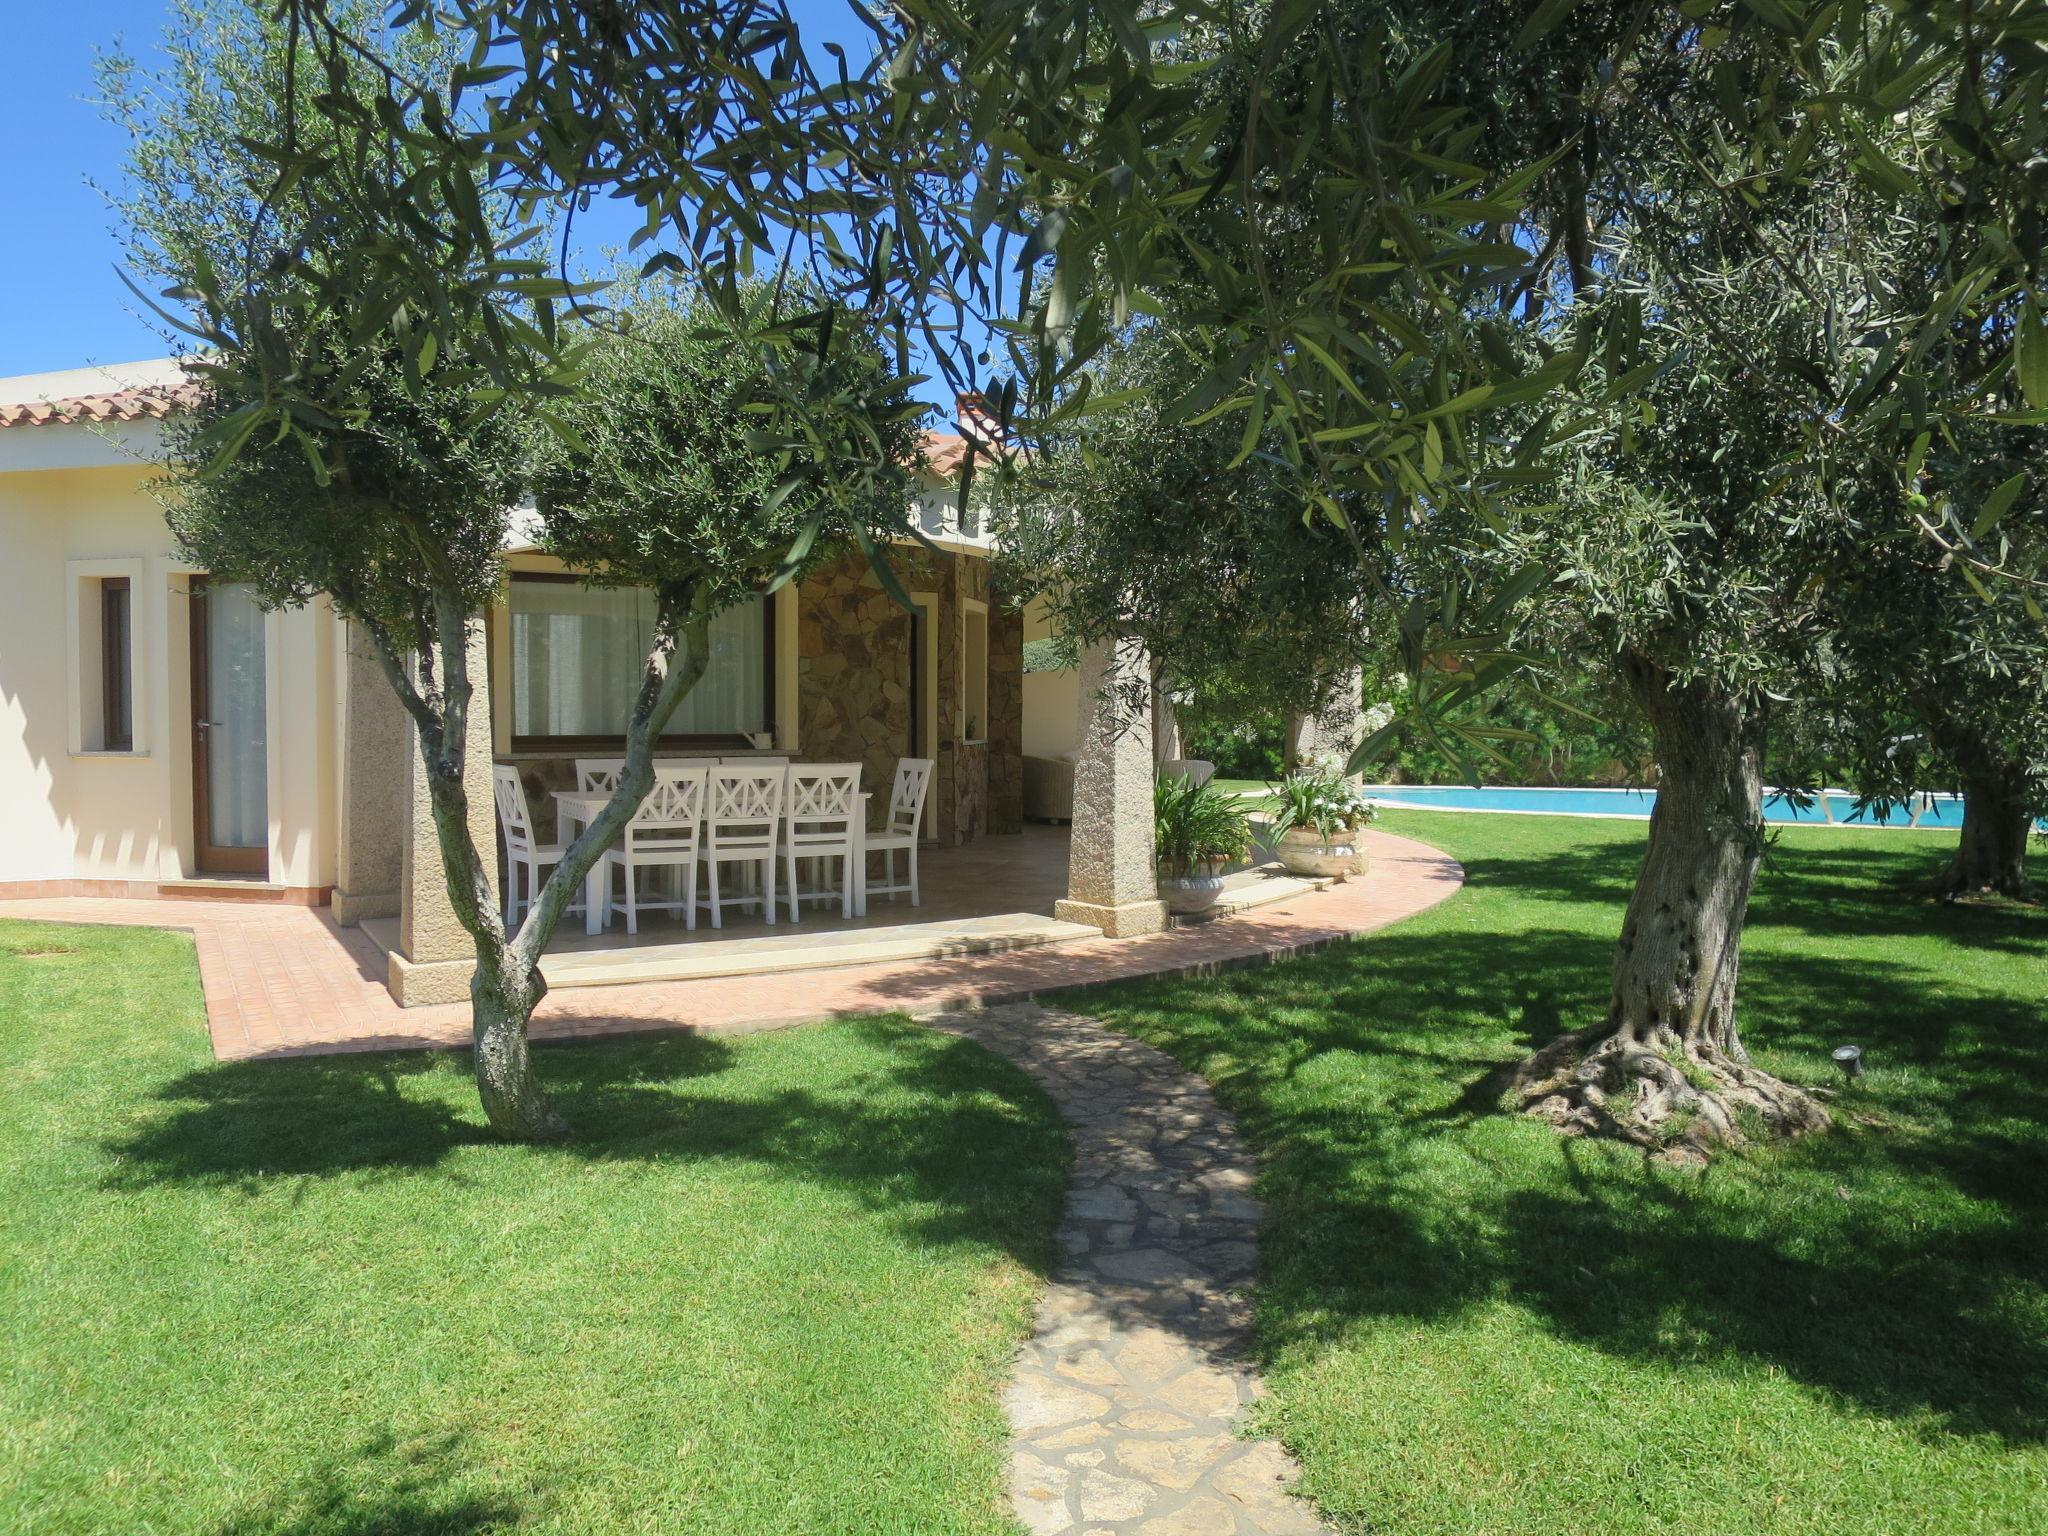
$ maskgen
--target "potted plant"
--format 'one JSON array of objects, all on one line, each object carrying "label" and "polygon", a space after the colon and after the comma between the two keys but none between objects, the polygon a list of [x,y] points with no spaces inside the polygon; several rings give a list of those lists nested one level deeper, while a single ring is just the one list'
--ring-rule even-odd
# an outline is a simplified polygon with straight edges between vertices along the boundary
[{"label": "potted plant", "polygon": [[1356,851],[1351,872],[1363,875],[1368,867],[1368,853],[1364,839],[1357,834],[1377,819],[1378,809],[1367,798],[1362,787],[1350,781],[1339,781],[1338,805]]},{"label": "potted plant", "polygon": [[1158,779],[1154,787],[1155,835],[1159,895],[1171,913],[1184,916],[1198,914],[1214,906],[1223,891],[1223,869],[1248,851],[1251,839],[1246,813],[1238,797],[1211,782],[1197,784],[1190,775]]},{"label": "potted plant", "polygon": [[1353,833],[1353,818],[1363,802],[1354,789],[1327,771],[1317,770],[1290,775],[1272,788],[1272,831],[1276,835],[1275,854],[1291,874],[1341,880],[1354,870],[1358,855]]}]

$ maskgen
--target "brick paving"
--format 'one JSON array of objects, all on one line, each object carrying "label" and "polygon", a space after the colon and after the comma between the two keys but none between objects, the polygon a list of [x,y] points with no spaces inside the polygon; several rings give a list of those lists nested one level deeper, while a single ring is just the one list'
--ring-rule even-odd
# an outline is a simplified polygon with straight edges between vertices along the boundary
[{"label": "brick paving", "polygon": [[1263,1208],[1253,1194],[1256,1165],[1206,1083],[1162,1053],[1080,1015],[1027,1003],[944,1017],[934,1022],[1017,1062],[1046,1088],[1070,1123],[1076,1159],[1060,1238],[1066,1255],[1040,1300],[1033,1335],[1016,1357],[1004,1403],[1011,1422],[1010,1487],[1013,1512],[1031,1536],[1319,1536],[1329,1529],[1289,1491],[1299,1471],[1279,1442],[1240,1434],[1242,1414],[1262,1389],[1246,1357],[1253,1323],[1246,1290],[1253,1277]]},{"label": "brick paving", "polygon": [[[556,990],[542,1001],[532,1034],[539,1041],[675,1029],[733,1031],[831,1016],[899,1010],[922,1015],[1041,997],[1099,982],[1158,974],[1210,972],[1310,950],[1385,926],[1448,897],[1463,880],[1456,862],[1419,842],[1368,831],[1369,873],[1338,886],[1207,924],[1138,939],[1085,941],[1040,949],[761,976]],[[401,1010],[385,990],[383,953],[360,932],[335,926],[327,908],[217,901],[64,897],[0,901],[0,917],[189,930],[194,936],[215,1054],[220,1060],[466,1044],[471,1030],[467,1004]]]}]

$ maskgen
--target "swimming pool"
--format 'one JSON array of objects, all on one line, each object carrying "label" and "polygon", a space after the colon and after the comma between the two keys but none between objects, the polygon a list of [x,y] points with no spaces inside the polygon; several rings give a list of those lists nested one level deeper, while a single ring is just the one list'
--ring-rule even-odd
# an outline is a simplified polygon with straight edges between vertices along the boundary
[{"label": "swimming pool", "polygon": [[[1534,814],[1647,818],[1655,801],[1655,790],[1619,789],[1374,785],[1366,790],[1375,803],[1433,809]],[[1880,817],[1874,807],[1858,816],[1854,793],[1828,789],[1802,808],[1784,796],[1767,790],[1763,813],[1766,822],[1957,829],[1961,826],[1963,807],[1960,797],[1943,794],[1916,795],[1908,806],[1892,806],[1888,815]]]}]

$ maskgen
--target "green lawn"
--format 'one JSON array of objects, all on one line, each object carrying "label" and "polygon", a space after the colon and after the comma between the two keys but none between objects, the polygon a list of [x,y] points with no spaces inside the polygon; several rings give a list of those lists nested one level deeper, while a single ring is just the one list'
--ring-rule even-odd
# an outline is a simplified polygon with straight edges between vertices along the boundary
[{"label": "green lawn", "polygon": [[464,1056],[410,1054],[219,1066],[208,1057],[190,943],[166,933],[0,923],[0,1437],[0,1531],[120,1536],[408,1536],[412,1533],[1006,1532],[999,1386],[1049,1256],[1069,1151],[1052,1107],[1018,1071],[971,1045],[898,1022],[823,1025],[723,1042],[680,1038],[543,1050],[540,1065],[581,1138],[565,1150],[512,1149],[485,1141]]},{"label": "green lawn", "polygon": [[1783,1072],[1824,1081],[1828,1047],[1853,1039],[1868,1049],[1874,1073],[1837,1132],[1786,1150],[1722,1159],[1704,1173],[1672,1169],[1616,1147],[1561,1141],[1547,1126],[1494,1113],[1482,1086],[1491,1072],[1557,1032],[1598,1018],[1615,933],[1644,832],[1639,822],[1390,812],[1382,826],[1444,846],[1468,866],[1469,888],[1431,913],[1351,947],[1222,981],[1129,985],[1089,1006],[1211,1077],[1270,1161],[1262,1318],[1274,1426],[1304,1458],[1307,1488],[1350,1530],[1395,1533],[1683,1533],[1687,1535],[2048,1532],[2048,911],[1943,909],[1905,898],[1895,883],[1934,867],[1950,839],[1908,833],[1788,831],[1760,885],[1743,962],[1745,1029],[1758,1059]]},{"label": "green lawn", "polygon": [[1219,777],[1212,781],[1221,788],[1235,792],[1251,791],[1263,794],[1273,787],[1269,781],[1254,779],[1232,779]]}]

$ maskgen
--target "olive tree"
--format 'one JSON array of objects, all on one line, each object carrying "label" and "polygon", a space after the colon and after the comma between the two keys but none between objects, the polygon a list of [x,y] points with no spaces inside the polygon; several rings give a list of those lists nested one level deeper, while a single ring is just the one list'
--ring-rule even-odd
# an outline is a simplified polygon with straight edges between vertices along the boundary
[{"label": "olive tree", "polygon": [[[1722,109],[1696,93],[1675,93],[1632,129],[1610,125],[1611,151],[1627,176],[1600,247],[1601,287],[1573,309],[1608,313],[1607,346],[1588,365],[1596,378],[1650,368],[1631,391],[1602,393],[1584,420],[1555,512],[1531,521],[1524,548],[1557,573],[1552,591],[1608,658],[1649,728],[1659,779],[1647,846],[1621,928],[1604,1017],[1537,1050],[1515,1074],[1518,1102],[1566,1127],[1702,1148],[1758,1131],[1792,1135],[1827,1122],[1816,1098],[1751,1063],[1738,1022],[1739,957],[1749,899],[1769,842],[1762,811],[1764,753],[1774,722],[1847,637],[1833,589],[1854,593],[1867,634],[1902,620],[1906,600],[1884,577],[1884,550],[1909,535],[1917,466],[1882,453],[1911,404],[1886,393],[1903,346],[1926,353],[1930,373],[1996,378],[2010,358],[1961,359],[1958,339],[1982,332],[1984,310],[1962,302],[1930,337],[1911,276],[1936,269],[1942,229],[1906,217],[1843,164],[1817,161],[1801,181],[1761,187],[1733,203],[1702,187],[1693,162],[1705,158],[1714,176],[1737,177],[1743,156],[1721,133]],[[1909,114],[1888,135],[1906,141],[1925,127]]]},{"label": "olive tree", "polygon": [[2035,820],[2048,815],[2048,627],[2023,578],[2048,574],[2048,480],[2041,469],[2048,430],[1975,421],[1945,432],[1925,455],[1915,499],[1959,530],[1982,527],[1996,564],[2023,577],[2020,581],[1988,579],[1928,540],[1886,531],[1882,516],[1845,552],[1825,590],[1834,640],[1814,687],[1828,694],[1826,742],[1864,796],[1881,803],[1903,803],[1916,791],[1953,785],[1965,797],[1963,818],[1955,853],[1929,889],[1946,898],[1991,893],[2024,899],[2033,889],[2025,859]]},{"label": "olive tree", "polygon": [[[1268,453],[1243,452],[1238,423],[1167,420],[1194,367],[1170,326],[1146,323],[1112,345],[1096,370],[1097,404],[1067,430],[1043,437],[1007,474],[978,482],[1003,545],[1007,587],[1042,598],[1058,631],[1080,642],[1139,639],[1175,689],[1248,700],[1254,712],[1314,713],[1326,703],[1335,677],[1357,670],[1369,599],[1350,543],[1331,524],[1303,519],[1298,481]],[[1147,702],[1135,695],[1115,702],[1134,711]]]},{"label": "olive tree", "polygon": [[[536,235],[491,185],[484,160],[448,162],[409,117],[364,110],[350,117],[310,111],[297,139],[306,156],[287,177],[247,145],[195,172],[190,155],[219,148],[211,133],[143,135],[127,204],[144,268],[182,279],[165,295],[206,350],[193,361],[206,404],[169,436],[171,526],[194,561],[283,605],[322,595],[361,630],[414,725],[449,899],[477,952],[471,991],[477,1086],[492,1129],[508,1139],[549,1139],[567,1133],[532,1068],[527,1024],[546,987],[538,963],[568,899],[652,785],[651,755],[666,723],[705,670],[708,620],[738,596],[787,579],[824,551],[901,531],[907,522],[914,407],[868,331],[811,305],[808,325],[779,325],[798,288],[762,284],[734,309],[658,299],[629,316],[563,321],[554,306],[574,297],[521,251]],[[500,584],[512,507],[538,483],[543,544],[601,579],[644,582],[656,592],[656,619],[630,707],[621,788],[566,851],[520,925],[509,931],[493,897],[494,850],[469,834],[471,643]],[[242,24],[171,38],[177,68],[151,110],[171,120],[217,124],[232,144],[237,123],[297,104],[308,89],[373,98],[383,64],[354,54],[333,57],[318,83],[297,76],[287,28],[244,13]],[[429,325],[407,295],[378,286],[363,252],[395,247],[440,293],[468,295],[463,325]],[[282,426],[264,378],[296,381]],[[448,110],[429,95],[413,105],[421,124]],[[504,408],[515,389],[548,419]],[[791,423],[776,402],[793,395],[809,408]],[[438,66],[434,58],[404,57],[415,78]]]}]

